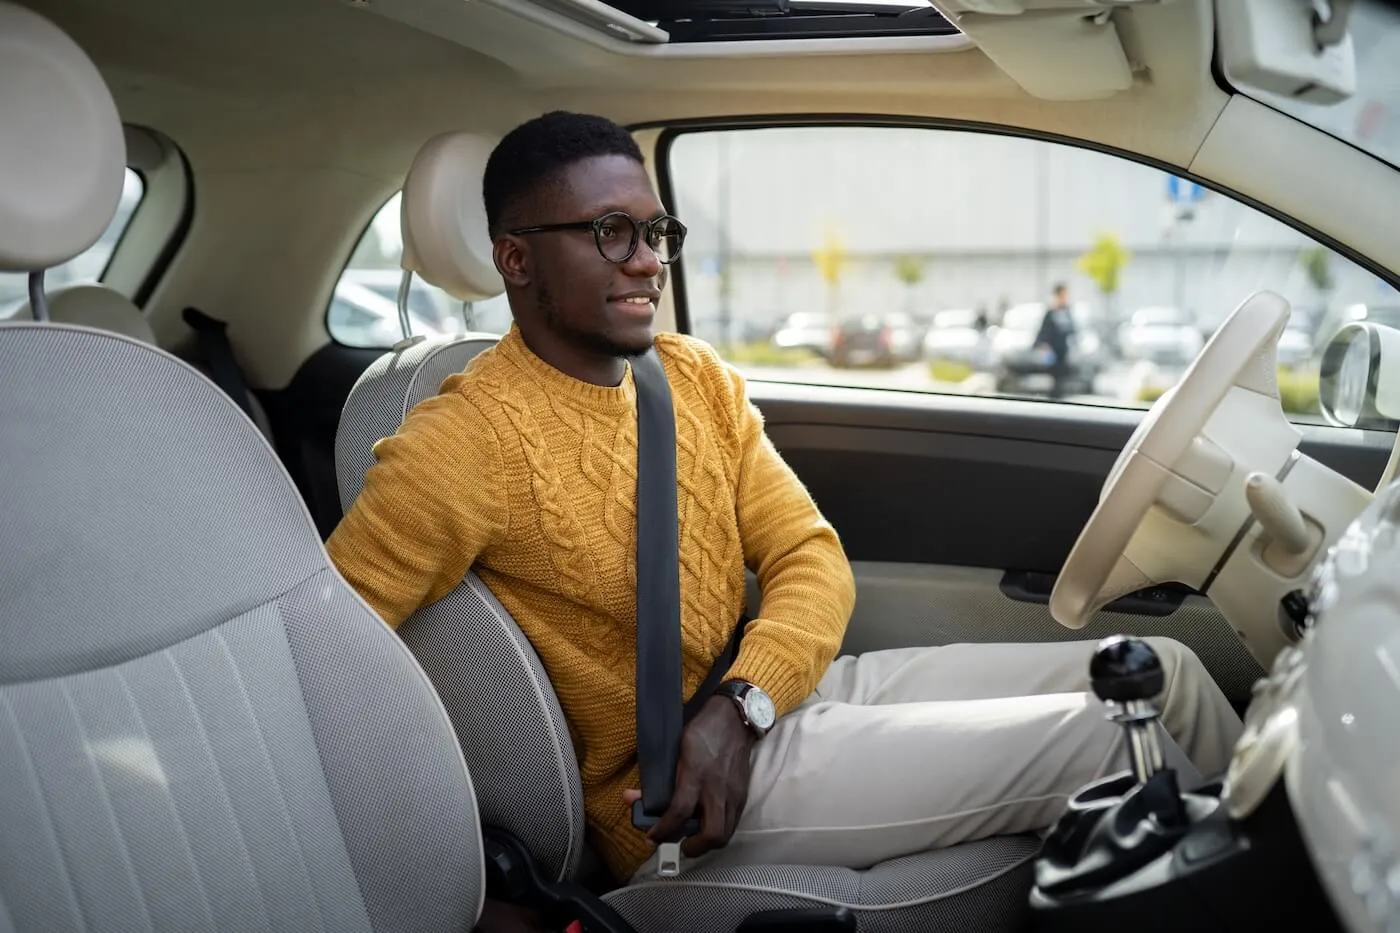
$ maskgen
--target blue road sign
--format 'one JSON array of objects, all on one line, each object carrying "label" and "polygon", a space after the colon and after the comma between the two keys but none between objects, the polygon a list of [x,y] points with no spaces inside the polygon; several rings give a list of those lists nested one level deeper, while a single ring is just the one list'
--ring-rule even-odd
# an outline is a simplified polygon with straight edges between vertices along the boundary
[{"label": "blue road sign", "polygon": [[1173,203],[1196,203],[1204,199],[1205,193],[1204,187],[1198,184],[1184,180],[1176,176],[1167,175],[1167,193],[1169,201]]}]

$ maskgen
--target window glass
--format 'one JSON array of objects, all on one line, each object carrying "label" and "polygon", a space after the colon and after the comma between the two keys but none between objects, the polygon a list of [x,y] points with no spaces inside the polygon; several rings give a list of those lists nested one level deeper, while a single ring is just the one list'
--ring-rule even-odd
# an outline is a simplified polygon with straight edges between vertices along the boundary
[{"label": "window glass", "polygon": [[1124,158],[1056,143],[982,133],[914,128],[831,126],[689,132],[672,141],[668,165],[677,212],[690,228],[683,257],[688,328],[756,379],[922,391],[1060,398],[1086,404],[1145,407],[1179,378],[1219,323],[1252,291],[1271,288],[1291,301],[1294,313],[1278,349],[1284,406],[1302,420],[1317,420],[1317,365],[1324,343],[1344,320],[1400,313],[1400,294],[1378,277],[1254,208]]},{"label": "window glass", "polygon": [[[69,262],[45,271],[45,288],[49,290],[67,285],[95,282],[100,280],[121,236],[129,223],[144,194],[144,184],[139,174],[130,168],[126,168],[123,189],[117,210],[110,224],[94,244]],[[28,301],[28,276],[24,273],[0,273],[0,318],[7,317]]]},{"label": "window glass", "polygon": [[[389,348],[402,337],[397,308],[397,296],[401,278],[400,194],[395,194],[378,212],[357,245],[336,286],[327,313],[327,327],[333,339],[345,345],[366,348]],[[473,330],[502,334],[511,326],[510,311],[504,294],[483,302],[462,303],[440,289],[415,277],[410,290],[408,308],[414,335],[437,336],[465,333],[470,319]]]}]

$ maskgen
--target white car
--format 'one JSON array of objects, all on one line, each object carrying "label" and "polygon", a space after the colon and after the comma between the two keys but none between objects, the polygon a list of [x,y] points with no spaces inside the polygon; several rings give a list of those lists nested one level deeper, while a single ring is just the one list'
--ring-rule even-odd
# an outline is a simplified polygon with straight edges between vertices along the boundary
[{"label": "white car", "polygon": [[991,359],[991,338],[994,331],[983,322],[983,326],[978,327],[978,312],[972,309],[951,309],[936,313],[923,342],[924,356],[931,361],[945,361],[962,363],[979,370],[989,366]]},{"label": "white car", "polygon": [[[328,313],[328,323],[340,342],[349,346],[370,347],[391,346],[403,337],[396,301],[385,297],[370,287],[350,281],[342,280],[337,284]],[[441,322],[431,320],[410,306],[409,318],[413,334],[431,337],[461,332],[464,326],[451,329],[444,327]]]},{"label": "white car", "polygon": [[1119,329],[1119,344],[1122,355],[1126,360],[1147,361],[1164,365],[1187,365],[1198,355],[1204,344],[1202,332],[1188,314],[1175,307],[1143,307],[1133,313],[1128,323]]}]

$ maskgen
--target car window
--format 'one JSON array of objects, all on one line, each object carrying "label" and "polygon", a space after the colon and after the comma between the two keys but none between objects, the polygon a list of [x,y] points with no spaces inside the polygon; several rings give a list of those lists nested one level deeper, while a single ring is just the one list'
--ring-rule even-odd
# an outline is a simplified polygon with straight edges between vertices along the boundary
[{"label": "car window", "polygon": [[[326,325],[333,339],[347,346],[366,348],[388,348],[403,337],[397,309],[397,297],[402,274],[400,264],[402,248],[399,220],[401,195],[396,193],[382,206],[362,236],[341,275],[327,309]],[[407,303],[413,334],[441,336],[467,332],[469,320],[473,331],[504,334],[512,321],[504,295],[486,301],[470,303],[458,301],[440,289],[414,277]]]},{"label": "car window", "polygon": [[[106,229],[93,245],[77,257],[62,265],[45,271],[45,288],[50,290],[67,285],[100,281],[116,247],[144,194],[144,184],[140,174],[128,167],[125,172],[123,188],[116,213]],[[9,317],[28,300],[28,275],[24,273],[0,273],[0,318]]]},{"label": "car window", "polygon": [[[1280,388],[1286,409],[1300,420],[1317,420],[1318,356],[1343,321],[1400,307],[1400,296],[1388,283],[1289,226],[1236,200],[1129,159],[1050,141],[948,129],[846,125],[683,131],[670,139],[665,164],[675,209],[690,228],[682,263],[684,294],[680,316],[687,327],[755,379],[932,392],[1044,397],[1054,389],[1068,402],[1144,408],[1176,381],[1221,321],[1252,291],[1272,289],[1291,301],[1297,336],[1279,346]],[[1065,304],[1055,333],[1066,333],[1063,359],[1042,341],[1042,323],[1058,299]],[[875,320],[860,339],[847,335],[844,321]],[[949,339],[942,331],[970,326],[978,331],[977,339]]]}]

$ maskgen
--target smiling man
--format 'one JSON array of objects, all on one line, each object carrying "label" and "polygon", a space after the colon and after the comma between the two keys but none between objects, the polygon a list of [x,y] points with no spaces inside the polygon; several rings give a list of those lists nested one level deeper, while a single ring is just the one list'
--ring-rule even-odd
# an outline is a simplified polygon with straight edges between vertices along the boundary
[{"label": "smiling man", "polygon": [[[1091,643],[953,646],[878,652],[834,661],[854,605],[854,580],[836,533],[767,438],[742,376],[702,341],[653,331],[656,301],[686,232],[656,197],[634,139],[603,118],[555,112],[528,122],[506,136],[488,161],[483,190],[494,253],[516,321],[509,333],[410,413],[397,433],[379,443],[362,492],[327,544],[340,571],[391,626],[451,591],[473,567],[515,619],[538,652],[564,709],[579,753],[587,815],[596,845],[620,881],[645,868],[654,846],[630,821],[628,804],[636,794],[635,569],[636,392],[630,361],[654,347],[670,382],[676,416],[684,693],[688,699],[723,653],[744,608],[746,567],[756,572],[764,595],[721,686],[686,725],[671,809],[651,833],[664,839],[695,814],[701,831],[682,845],[686,854],[748,862],[809,862],[856,867],[981,836],[1045,827],[1059,814],[1066,795],[1117,764],[1118,731],[1086,690]],[[1173,641],[1153,640],[1168,675],[1162,722],[1204,772],[1223,770],[1240,722],[1193,654]]]}]

